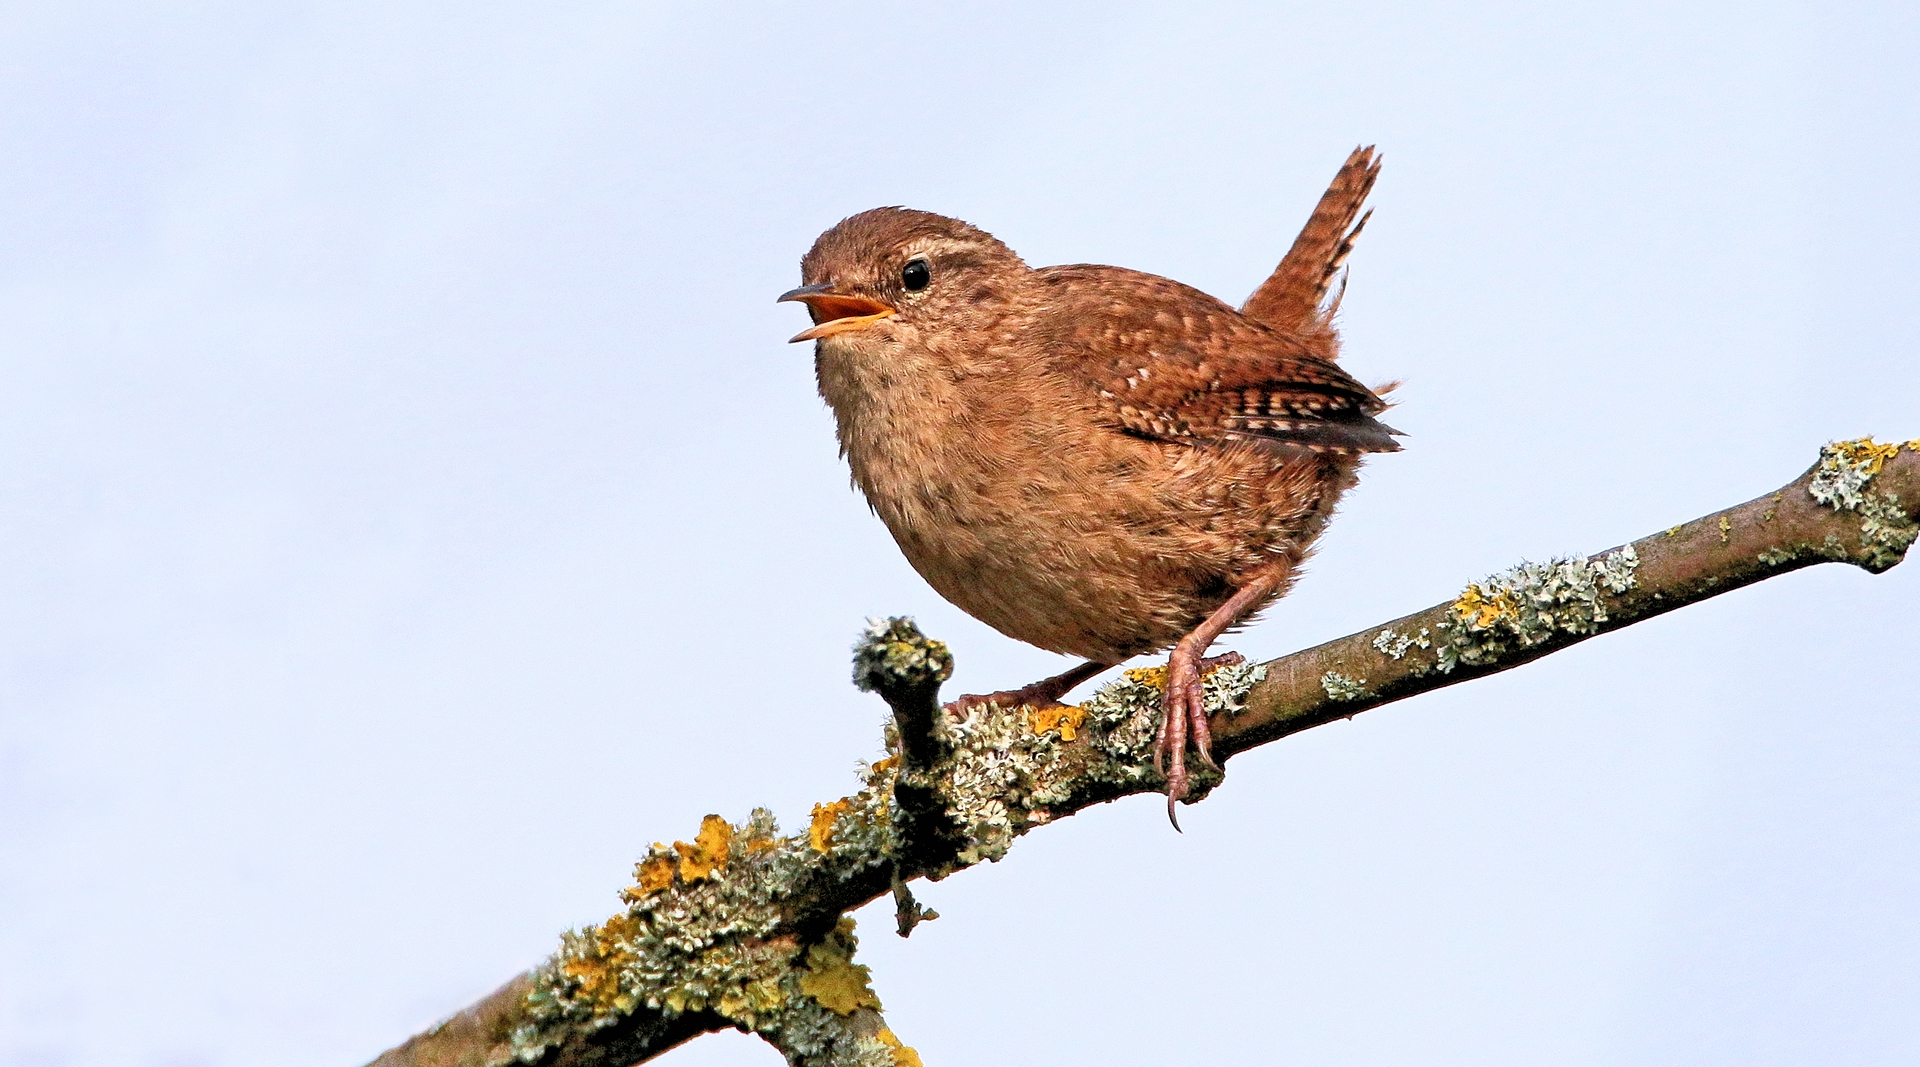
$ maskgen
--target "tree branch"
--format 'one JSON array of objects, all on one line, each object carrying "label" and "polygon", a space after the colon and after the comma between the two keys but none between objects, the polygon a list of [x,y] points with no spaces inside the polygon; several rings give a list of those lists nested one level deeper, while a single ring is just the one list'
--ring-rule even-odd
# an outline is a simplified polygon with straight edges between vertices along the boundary
[{"label": "tree branch", "polygon": [[[1591,601],[1602,613],[1583,612],[1581,594],[1538,567],[1521,566],[1471,587],[1461,598],[1271,662],[1267,679],[1248,696],[1251,712],[1215,729],[1215,751],[1233,754],[1269,741],[1411,696],[1510,669],[1587,639],[1779,575],[1823,562],[1848,562],[1878,574],[1898,563],[1915,538],[1914,518],[1920,514],[1920,440],[1900,445],[1872,445],[1869,440],[1825,446],[1820,462],[1780,490],[1572,564],[1574,572],[1599,570],[1617,554],[1634,561],[1632,586]],[[1545,596],[1556,602],[1529,615],[1516,614],[1528,599]],[[1511,606],[1496,587],[1511,589]]]},{"label": "tree branch", "polygon": [[[618,1067],[648,1059],[698,1034],[729,1027],[761,1034],[797,1065],[917,1065],[920,1059],[886,1029],[864,967],[853,963],[852,909],[893,891],[903,936],[925,917],[905,888],[913,878],[938,878],[1003,853],[1017,836],[1095,803],[1162,788],[1148,755],[1157,726],[1161,668],[1133,669],[1076,709],[979,709],[956,721],[938,713],[938,688],[953,666],[946,647],[897,618],[874,621],[855,649],[855,684],[881,693],[895,713],[886,738],[890,755],[869,767],[860,793],[816,807],[808,832],[783,837],[764,809],[739,825],[708,815],[694,841],[648,852],[623,896],[629,907],[602,925],[568,934],[554,957],[443,1024],[380,1056],[375,1067],[499,1067],[510,1063]],[[1881,446],[1866,440],[1826,445],[1816,466],[1777,492],[1591,557],[1520,566],[1470,585],[1454,600],[1272,662],[1221,668],[1206,678],[1216,756],[1227,756],[1370,708],[1515,667],[1595,636],[1779,574],[1823,562],[1850,562],[1877,574],[1898,563],[1920,530],[1920,441]],[[1196,801],[1219,778],[1196,780]]]}]

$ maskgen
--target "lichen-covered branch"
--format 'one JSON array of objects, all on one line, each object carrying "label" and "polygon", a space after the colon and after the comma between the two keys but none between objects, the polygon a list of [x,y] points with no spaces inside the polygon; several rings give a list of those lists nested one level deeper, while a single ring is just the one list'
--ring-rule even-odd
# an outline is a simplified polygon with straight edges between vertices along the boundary
[{"label": "lichen-covered branch", "polygon": [[1920,532],[1920,441],[1880,445],[1866,439],[1826,445],[1814,467],[1776,492],[1585,559],[1527,563],[1469,585],[1455,600],[1271,662],[1266,679],[1247,697],[1251,712],[1215,727],[1215,751],[1231,754],[1393,701],[1515,667],[1592,637],[1787,572],[1820,563],[1844,561],[1877,574],[1897,564]]},{"label": "lichen-covered branch", "polygon": [[[855,963],[851,910],[892,892],[903,937],[931,915],[915,904],[906,884],[1001,858],[1018,836],[1096,803],[1163,787],[1149,756],[1157,729],[1163,668],[1132,669],[1075,709],[975,709],[959,719],[938,712],[937,691],[953,665],[945,645],[922,636],[908,619],[874,620],[855,648],[855,684],[880,692],[896,713],[885,731],[886,756],[866,767],[858,793],[816,806],[805,830],[784,835],[765,809],[736,824],[709,814],[692,841],[653,846],[637,865],[624,910],[598,926],[566,934],[555,956],[454,1018],[379,1057],[380,1067],[504,1067],[511,1064],[624,1066],[651,1058],[697,1034],[729,1027],[759,1034],[805,1067],[917,1067],[920,1057],[887,1029],[866,968]],[[1864,440],[1828,445],[1814,468],[1777,492],[1590,558],[1528,563],[1471,584],[1455,599],[1373,629],[1270,662],[1220,668],[1204,679],[1217,757],[1409,696],[1505,670],[1607,631],[1785,572],[1821,562],[1850,562],[1876,573],[1897,564],[1920,532],[1920,441],[1883,445]],[[1195,800],[1220,779],[1195,780]]]}]

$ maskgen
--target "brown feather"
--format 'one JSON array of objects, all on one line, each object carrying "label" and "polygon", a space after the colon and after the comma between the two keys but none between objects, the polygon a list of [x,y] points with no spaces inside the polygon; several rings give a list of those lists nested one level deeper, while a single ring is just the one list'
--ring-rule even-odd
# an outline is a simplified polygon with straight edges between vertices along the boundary
[{"label": "brown feather", "polygon": [[1097,395],[1099,406],[1119,429],[1159,439],[1200,445],[1238,439],[1340,454],[1399,451],[1391,430],[1371,417],[1387,407],[1378,396],[1299,340],[1283,334],[1190,287],[1160,277],[1115,267],[1076,265],[1035,270],[1034,279],[1046,297],[1036,325],[1053,364]]},{"label": "brown feather", "polygon": [[[1332,340],[1331,320],[1339,298],[1328,307],[1325,300],[1335,278],[1370,216],[1358,215],[1377,178],[1382,163],[1371,146],[1356,148],[1341,168],[1285,257],[1266,281],[1248,298],[1240,313],[1285,333],[1305,337],[1323,335]],[[1327,352],[1331,359],[1338,351]]]}]

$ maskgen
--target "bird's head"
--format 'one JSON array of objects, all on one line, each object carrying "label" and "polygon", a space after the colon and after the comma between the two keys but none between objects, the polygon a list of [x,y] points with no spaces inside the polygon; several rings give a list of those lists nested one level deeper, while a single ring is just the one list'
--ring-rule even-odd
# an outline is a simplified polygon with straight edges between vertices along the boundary
[{"label": "bird's head", "polygon": [[821,235],[801,262],[803,284],[777,299],[804,302],[815,325],[793,337],[792,341],[838,339],[836,346],[869,347],[862,342],[904,340],[927,343],[940,335],[983,325],[1002,312],[1026,266],[1014,252],[989,234],[962,221],[922,211],[887,206],[852,215]]}]

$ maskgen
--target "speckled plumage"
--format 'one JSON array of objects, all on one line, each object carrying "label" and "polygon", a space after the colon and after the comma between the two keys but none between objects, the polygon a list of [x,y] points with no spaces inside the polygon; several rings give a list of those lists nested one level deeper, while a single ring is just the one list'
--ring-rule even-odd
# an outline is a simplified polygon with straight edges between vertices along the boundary
[{"label": "speckled plumage", "polygon": [[[1397,450],[1391,430],[1373,419],[1387,405],[1339,368],[1326,290],[1358,227],[1352,222],[1378,168],[1365,148],[1351,157],[1284,261],[1241,312],[1180,282],[1115,267],[1082,265],[1030,269],[1005,245],[966,223],[923,212],[887,207],[852,216],[822,235],[802,262],[803,286],[788,297],[807,301],[813,315],[819,388],[836,417],[840,445],[857,484],[918,572],[944,597],[1010,637],[1107,665],[1205,635],[1200,648],[1283,593],[1367,452]],[[928,267],[924,289],[909,290],[902,270],[916,260]],[[1231,619],[1214,618],[1242,590]]]}]

